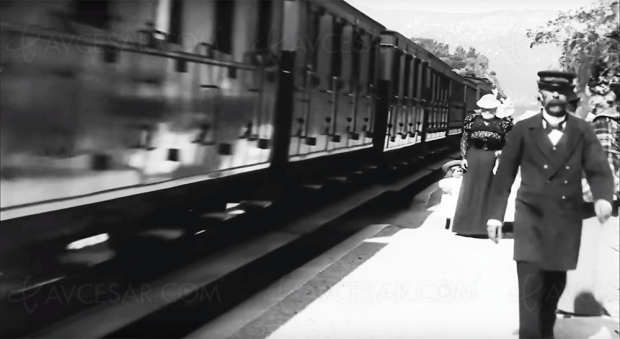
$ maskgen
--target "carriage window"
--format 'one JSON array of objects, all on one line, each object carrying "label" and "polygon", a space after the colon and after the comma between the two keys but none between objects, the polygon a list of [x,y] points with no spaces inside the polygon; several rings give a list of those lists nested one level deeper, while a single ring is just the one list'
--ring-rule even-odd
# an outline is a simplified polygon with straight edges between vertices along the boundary
[{"label": "carriage window", "polygon": [[398,96],[400,95],[401,73],[401,61],[402,51],[395,49],[393,66],[392,73],[392,78],[394,86],[394,90],[393,92],[394,96]]},{"label": "carriage window", "polygon": [[441,100],[442,92],[442,85],[443,79],[440,73],[436,73],[435,80],[436,83],[435,88],[435,95],[436,101],[440,101]]},{"label": "carriage window", "polygon": [[357,31],[353,32],[352,61],[352,69],[351,80],[353,83],[357,83],[361,77],[361,52],[363,51],[364,47],[363,33]]},{"label": "carriage window", "polygon": [[337,22],[336,18],[334,18],[333,23],[333,30],[334,34],[332,38],[332,54],[331,75],[338,78],[341,74],[342,50],[341,51],[342,43],[342,36],[344,25]]},{"label": "carriage window", "polygon": [[443,102],[444,97],[445,93],[445,80],[443,75],[439,73],[438,78],[438,100],[439,102]]},{"label": "carriage window", "polygon": [[317,71],[316,70],[318,66],[318,56],[319,44],[318,42],[320,34],[321,22],[323,17],[321,13],[310,12],[312,13],[307,23],[308,39],[309,45],[308,49],[308,54],[307,64],[312,66],[313,70]]},{"label": "carriage window", "polygon": [[423,97],[428,103],[430,100],[431,88],[431,84],[430,80],[431,78],[430,69],[427,62],[424,62],[423,67],[423,85],[422,89]]},{"label": "carriage window", "polygon": [[415,60],[416,60],[414,56],[412,54],[410,57],[410,71],[408,75],[409,88],[408,95],[411,99],[415,97],[415,80],[416,70],[415,66],[416,66]]},{"label": "carriage window", "polygon": [[411,76],[412,56],[410,55],[406,55],[405,60],[404,81],[404,88],[403,95],[406,96],[410,96],[411,80]]},{"label": "carriage window", "polygon": [[426,64],[424,68],[427,70],[424,72],[426,75],[425,84],[424,89],[426,97],[424,98],[430,103],[433,99],[433,70],[427,65]]},{"label": "carriage window", "polygon": [[74,18],[75,21],[83,24],[92,26],[97,28],[108,29],[111,21],[110,8],[110,1],[106,0],[75,0],[73,3],[75,17]]},{"label": "carriage window", "polygon": [[259,3],[258,20],[258,33],[257,50],[267,50],[269,47],[270,30],[272,21],[272,0],[263,0],[258,2]]},{"label": "carriage window", "polygon": [[443,102],[445,100],[447,93],[447,80],[445,76],[443,75],[441,75],[441,96],[440,100]]},{"label": "carriage window", "polygon": [[431,83],[430,90],[430,97],[432,101],[435,101],[437,97],[437,75],[434,70],[431,69],[430,72],[430,85]]},{"label": "carriage window", "polygon": [[420,59],[416,58],[414,59],[412,76],[413,78],[412,91],[412,95],[414,98],[418,98],[418,93],[420,77]]},{"label": "carriage window", "polygon": [[437,101],[439,97],[439,83],[440,77],[439,79],[439,74],[434,71],[430,74],[432,74],[432,79],[431,77],[433,91],[433,95],[432,97],[434,101]]},{"label": "carriage window", "polygon": [[179,44],[181,44],[180,38],[182,33],[182,7],[181,9],[182,4],[181,0],[171,0],[170,17],[170,25],[168,33],[169,33],[168,38],[168,42]]},{"label": "carriage window", "polygon": [[214,48],[219,51],[226,54],[232,54],[232,45],[233,25],[235,5],[235,0],[216,0],[216,13],[215,18],[216,24],[215,41]]},{"label": "carriage window", "polygon": [[379,43],[378,39],[372,39],[372,36],[371,38],[371,44],[369,62],[368,83],[374,85],[375,81],[376,62],[376,58],[378,53],[378,49]]},{"label": "carriage window", "polygon": [[455,81],[451,81],[451,89],[450,93],[452,93],[452,95],[450,95],[450,100],[455,103],[460,103],[464,101],[464,90],[462,89],[462,85]]}]

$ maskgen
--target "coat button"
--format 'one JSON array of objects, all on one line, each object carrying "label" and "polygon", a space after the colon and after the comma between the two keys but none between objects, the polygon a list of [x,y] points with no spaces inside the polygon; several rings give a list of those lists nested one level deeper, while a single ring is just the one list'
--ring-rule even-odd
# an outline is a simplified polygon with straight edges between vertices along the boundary
[{"label": "coat button", "polygon": [[553,146],[553,150],[556,150],[558,148],[554,147]]},{"label": "coat button", "polygon": [[545,168],[543,169],[547,169],[548,167],[549,166],[545,164],[543,167]]},{"label": "coat button", "polygon": [[566,179],[564,182],[564,185],[567,185],[568,183],[568,182]]},{"label": "coat button", "polygon": [[567,171],[569,169],[571,168],[568,166],[566,166]]},{"label": "coat button", "polygon": [[562,196],[562,200],[565,200],[567,198],[564,196]]}]

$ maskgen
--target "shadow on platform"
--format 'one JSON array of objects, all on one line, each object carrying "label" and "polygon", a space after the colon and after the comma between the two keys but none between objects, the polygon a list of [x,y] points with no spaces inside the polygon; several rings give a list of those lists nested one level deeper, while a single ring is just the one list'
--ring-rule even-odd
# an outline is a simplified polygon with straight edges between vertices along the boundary
[{"label": "shadow on platform", "polygon": [[555,327],[555,337],[565,339],[585,339],[612,338],[617,339],[618,335],[616,331],[618,327],[618,322],[613,319],[602,317],[573,317],[569,318],[558,318]]},{"label": "shadow on platform", "polygon": [[609,316],[609,313],[605,309],[603,305],[597,300],[593,293],[589,292],[581,292],[575,297],[574,304],[574,316]]}]

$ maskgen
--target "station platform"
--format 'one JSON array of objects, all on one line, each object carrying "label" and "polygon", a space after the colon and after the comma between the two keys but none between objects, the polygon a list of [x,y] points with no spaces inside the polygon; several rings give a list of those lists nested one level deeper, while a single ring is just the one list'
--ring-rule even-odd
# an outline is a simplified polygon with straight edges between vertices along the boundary
[{"label": "station platform", "polygon": [[[439,207],[430,208],[418,228],[399,228],[390,236],[380,235],[367,239],[354,250],[307,282],[254,320],[241,328],[228,338],[310,339],[321,338],[373,338],[486,339],[518,338],[518,296],[516,266],[512,259],[513,239],[502,239],[498,245],[489,240],[460,237],[445,230],[445,219]],[[558,314],[555,330],[555,339],[617,339],[618,319],[610,317],[566,317]],[[396,222],[407,222],[406,218],[416,219],[410,211],[395,217]],[[198,331],[191,338],[212,337]]]}]

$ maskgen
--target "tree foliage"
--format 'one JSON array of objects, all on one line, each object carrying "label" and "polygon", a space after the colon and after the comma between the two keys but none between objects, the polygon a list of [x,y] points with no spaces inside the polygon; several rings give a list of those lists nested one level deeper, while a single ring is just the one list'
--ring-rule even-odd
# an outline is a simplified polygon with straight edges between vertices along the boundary
[{"label": "tree foliage", "polygon": [[619,65],[618,52],[618,41],[613,38],[613,33],[617,34],[619,24],[611,8],[611,0],[599,0],[590,6],[567,12],[561,12],[555,20],[549,21],[543,26],[526,31],[528,38],[532,39],[531,47],[548,44],[556,44],[562,48],[562,53],[559,62],[563,70],[577,73],[579,77],[578,89],[582,92],[592,71],[592,67],[603,60],[610,68],[617,69]]},{"label": "tree foliage", "polygon": [[434,55],[438,57],[446,57],[450,55],[449,50],[449,45],[437,42],[433,39],[423,38],[412,38],[410,39],[420,46]]},{"label": "tree foliage", "polygon": [[467,50],[461,46],[457,46],[452,54],[450,52],[449,45],[438,42],[433,39],[413,37],[411,40],[439,58],[448,65],[458,74],[462,76],[471,76],[488,79],[498,91],[501,98],[508,98],[500,86],[495,73],[489,69],[489,59],[472,47]]},{"label": "tree foliage", "polygon": [[489,73],[489,59],[475,50],[477,49],[471,47],[466,51],[462,46],[458,46],[453,53],[450,53],[448,44],[443,44],[432,39],[422,38],[412,38],[412,40],[423,48],[439,58],[454,69],[461,72],[467,72],[468,75],[483,77]]}]

